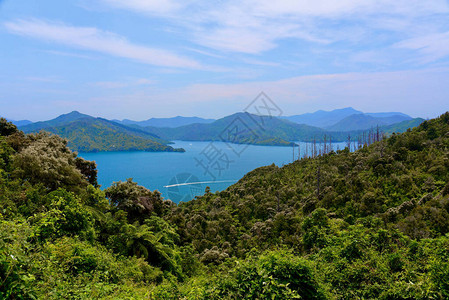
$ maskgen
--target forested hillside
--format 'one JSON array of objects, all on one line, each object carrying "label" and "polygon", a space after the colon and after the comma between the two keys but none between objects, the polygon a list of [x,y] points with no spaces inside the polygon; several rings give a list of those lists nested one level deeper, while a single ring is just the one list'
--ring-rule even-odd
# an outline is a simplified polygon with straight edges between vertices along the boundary
[{"label": "forested hillside", "polygon": [[52,120],[43,122],[39,122],[20,127],[25,133],[38,132],[42,130],[56,134],[68,140],[68,147],[74,151],[85,152],[114,151],[151,151],[184,152],[184,149],[176,149],[168,145],[169,142],[164,140],[153,134],[144,131],[138,128],[133,128],[101,118],[95,118],[75,111],[68,114],[62,115]]},{"label": "forested hillside", "polygon": [[13,125],[1,119],[0,128],[0,298],[21,299],[43,298],[58,299],[127,298],[146,299],[446,299],[449,294],[449,112],[438,118],[423,122],[420,126],[352,152],[346,149],[300,160],[281,168],[271,165],[254,170],[223,192],[211,193],[207,188],[205,195],[194,200],[176,205],[130,180],[117,183],[103,191],[97,187],[95,164],[76,157],[61,138],[44,134],[25,135]]}]

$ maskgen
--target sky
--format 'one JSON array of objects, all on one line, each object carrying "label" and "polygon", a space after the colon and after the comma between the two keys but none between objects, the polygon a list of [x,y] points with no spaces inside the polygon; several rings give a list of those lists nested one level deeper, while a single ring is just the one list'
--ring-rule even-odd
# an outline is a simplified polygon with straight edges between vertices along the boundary
[{"label": "sky", "polygon": [[286,116],[321,110],[330,110],[349,106],[365,112],[399,111],[415,117],[433,118],[449,110],[449,0],[277,0],[199,0],[63,0],[0,0],[0,115],[11,119],[46,120],[74,110],[103,118],[144,120],[152,117],[191,116],[218,118],[243,110],[261,92],[267,94]]}]

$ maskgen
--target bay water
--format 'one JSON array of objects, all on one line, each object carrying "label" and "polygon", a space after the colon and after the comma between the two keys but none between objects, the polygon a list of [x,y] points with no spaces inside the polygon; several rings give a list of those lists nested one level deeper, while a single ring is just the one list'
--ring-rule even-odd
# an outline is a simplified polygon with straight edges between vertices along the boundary
[{"label": "bay water", "polygon": [[[212,192],[223,190],[235,183],[247,173],[252,170],[259,167],[274,164],[281,166],[291,163],[294,159],[298,159],[298,147],[288,147],[244,145],[219,142],[201,142],[175,141],[172,146],[176,148],[183,148],[187,151],[183,153],[173,152],[146,152],[142,151],[130,152],[114,152],[80,153],[79,156],[97,163],[98,175],[98,181],[103,189],[109,187],[113,182],[124,181],[128,178],[132,178],[137,183],[151,190],[158,190],[165,199],[169,199],[177,203],[191,200],[196,196],[204,194],[205,187],[209,187]],[[306,147],[312,146],[308,143],[297,142],[300,146],[301,156],[305,154]],[[345,143],[332,144],[334,149],[341,149],[345,148]]]}]

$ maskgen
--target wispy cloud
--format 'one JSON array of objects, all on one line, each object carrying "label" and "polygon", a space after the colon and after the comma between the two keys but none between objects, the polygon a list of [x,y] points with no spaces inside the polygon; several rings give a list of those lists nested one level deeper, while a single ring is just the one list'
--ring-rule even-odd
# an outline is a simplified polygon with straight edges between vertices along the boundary
[{"label": "wispy cloud", "polygon": [[73,57],[77,58],[90,59],[94,59],[92,56],[69,52],[60,51],[50,50],[46,50],[48,51],[44,51],[47,53],[60,56]]},{"label": "wispy cloud", "polygon": [[33,38],[55,42],[76,48],[94,51],[114,56],[126,58],[152,65],[166,67],[200,69],[206,68],[196,61],[167,51],[131,43],[125,38],[116,34],[98,29],[93,27],[79,27],[71,26],[61,23],[48,22],[42,20],[32,19],[30,20],[18,20],[5,23],[5,27],[12,33]]},{"label": "wispy cloud", "polygon": [[184,7],[185,4],[190,1],[184,1],[162,0],[129,0],[125,1],[121,0],[101,0],[102,2],[118,7],[130,9],[143,13],[156,14],[161,14],[172,13],[179,10]]},{"label": "wispy cloud", "polygon": [[449,13],[449,3],[444,0],[430,0],[426,1],[418,0],[338,0],[287,0],[283,1],[261,0],[198,1],[152,0],[97,0],[100,2],[117,8],[130,10],[142,14],[146,14],[152,17],[165,18],[174,24],[183,27],[192,41],[200,45],[221,51],[254,54],[265,52],[277,48],[281,40],[294,39],[324,45],[339,41],[347,41],[356,42],[362,39],[370,41],[375,30],[387,30],[393,32],[402,33],[409,36],[410,26],[418,28],[428,20],[429,16],[438,15],[441,19],[448,18],[441,15]]},{"label": "wispy cloud", "polygon": [[210,52],[197,49],[193,48],[191,48],[187,47],[186,50],[190,51],[203,55],[215,58],[221,58],[219,59],[226,58],[222,55],[215,54]]},{"label": "wispy cloud", "polygon": [[244,58],[240,60],[243,62],[249,64],[263,66],[272,67],[276,67],[280,66],[280,63],[273,62],[260,60],[249,58]]},{"label": "wispy cloud", "polygon": [[149,79],[143,78],[142,78],[135,80],[131,81],[127,80],[119,81],[107,81],[95,82],[90,84],[91,86],[98,87],[106,89],[114,89],[131,87],[140,86],[147,86],[152,85],[156,82],[154,81]]},{"label": "wispy cloud", "polygon": [[426,63],[436,61],[445,57],[449,56],[449,30],[448,32],[438,33],[418,37],[405,40],[395,44],[394,46],[398,48],[409,49],[413,50],[418,51],[421,55],[420,59],[421,63]]}]

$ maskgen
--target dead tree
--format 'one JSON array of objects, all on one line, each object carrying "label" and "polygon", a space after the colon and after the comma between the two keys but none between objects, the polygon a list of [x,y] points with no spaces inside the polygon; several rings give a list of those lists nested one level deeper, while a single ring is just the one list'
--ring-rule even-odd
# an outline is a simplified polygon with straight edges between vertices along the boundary
[{"label": "dead tree", "polygon": [[349,133],[348,135],[347,142],[347,146],[349,150],[350,152],[351,150],[351,137]]},{"label": "dead tree", "polygon": [[317,199],[320,200],[320,193],[321,175],[321,157],[319,157],[318,160],[317,172],[316,177],[316,183],[317,187],[316,189],[317,195]]}]

